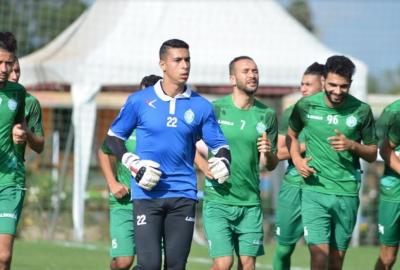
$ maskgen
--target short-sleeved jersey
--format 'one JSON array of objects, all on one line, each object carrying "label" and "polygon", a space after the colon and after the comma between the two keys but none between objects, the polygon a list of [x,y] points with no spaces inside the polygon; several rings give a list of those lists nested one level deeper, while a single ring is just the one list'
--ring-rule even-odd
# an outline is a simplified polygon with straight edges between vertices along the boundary
[{"label": "short-sleeved jersey", "polygon": [[[118,200],[110,191],[109,198],[109,209],[133,209],[133,205],[131,201],[131,197],[130,194]],[[132,186],[131,185],[131,172],[120,162],[122,161],[117,160],[116,165],[116,180],[128,187]],[[136,134],[134,131],[129,138],[125,142],[126,149],[130,152],[135,152],[136,146]],[[101,148],[103,152],[108,155],[112,155],[112,152],[104,142]]]},{"label": "short-sleeved jersey", "polygon": [[144,89],[129,96],[119,115],[113,123],[109,131],[109,135],[118,137],[124,140],[128,139],[134,129],[136,129],[137,142],[136,147],[136,154],[143,160],[152,160],[159,163],[162,173],[159,183],[150,191],[144,190],[137,185],[136,181],[132,181],[132,199],[171,198],[184,197],[197,200],[197,184],[196,175],[193,164],[195,153],[195,144],[199,139],[203,139],[210,149],[216,152],[222,147],[228,147],[227,142],[216,120],[211,103],[187,87],[183,93],[179,94],[173,98],[163,92],[160,81],[153,86]]},{"label": "short-sleeved jersey", "polygon": [[0,89],[0,166],[0,186],[16,185],[17,172],[18,166],[18,160],[14,150],[14,145],[12,137],[12,129],[15,123],[22,123],[24,117],[25,101],[25,96],[26,92],[23,86],[17,83],[10,82],[6,82],[5,86]]},{"label": "short-sleeved jersey", "polygon": [[373,116],[370,107],[366,103],[362,102],[351,95],[347,96],[344,102],[335,108],[331,108],[327,106],[324,98],[326,93],[322,92],[311,96],[303,98],[296,103],[289,121],[290,128],[296,132],[300,132],[306,127],[305,139],[306,149],[306,157],[312,157],[312,159],[308,164],[316,170],[316,173],[306,179],[303,188],[313,190],[322,193],[349,196],[357,196],[360,187],[361,175],[359,157],[349,151],[336,152],[331,146],[328,138],[336,135],[335,130],[337,129],[348,138],[358,142],[362,142],[367,145],[377,144],[377,140]]},{"label": "short-sleeved jersey", "polygon": [[[400,100],[397,100],[386,107],[377,121],[377,132],[380,142],[382,143],[384,139],[388,138],[391,142],[398,146],[395,147],[396,154],[400,155],[400,144],[398,143],[398,139],[400,135],[398,131],[400,128]],[[385,201],[400,202],[400,175],[392,169],[385,163],[384,173],[381,179],[380,184],[380,199]]]},{"label": "short-sleeved jersey", "polygon": [[[292,159],[288,159],[288,166],[285,173],[284,180],[287,183],[293,186],[300,187],[304,181],[302,177],[298,172],[293,163]],[[279,124],[279,135],[286,136],[289,123],[289,119],[295,105],[291,105],[286,109],[284,111],[281,118],[281,122]],[[305,130],[302,130],[299,136],[299,141],[300,143],[304,143],[304,134]]]},{"label": "short-sleeved jersey", "polygon": [[[41,107],[39,101],[33,96],[27,92],[25,98],[25,111],[24,113],[27,126],[34,135],[38,136],[42,136],[44,135],[42,123],[42,116]],[[25,184],[25,169],[24,164],[25,158],[24,160],[26,145],[26,143],[22,144],[15,144],[14,146],[17,157],[19,158],[17,174],[17,183],[24,187]]]},{"label": "short-sleeved jersey", "polygon": [[278,128],[275,111],[265,105],[256,99],[254,103],[248,110],[243,110],[236,107],[233,103],[231,94],[212,103],[220,126],[229,143],[232,159],[230,170],[231,175],[226,183],[220,184],[214,180],[206,179],[205,188],[205,200],[232,205],[256,205],[260,203],[259,186],[259,154],[257,144],[257,140],[265,131],[272,144],[273,152],[276,153],[276,145]]}]

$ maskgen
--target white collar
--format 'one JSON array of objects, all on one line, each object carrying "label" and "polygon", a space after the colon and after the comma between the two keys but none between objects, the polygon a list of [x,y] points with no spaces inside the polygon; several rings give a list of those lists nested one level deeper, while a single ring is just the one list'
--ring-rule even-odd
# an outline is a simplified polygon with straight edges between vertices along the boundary
[{"label": "white collar", "polygon": [[165,101],[169,101],[173,99],[184,98],[190,98],[192,91],[192,90],[187,84],[184,92],[176,95],[175,97],[171,97],[165,94],[161,86],[161,84],[162,80],[160,80],[154,85],[154,89],[156,94],[161,100]]}]

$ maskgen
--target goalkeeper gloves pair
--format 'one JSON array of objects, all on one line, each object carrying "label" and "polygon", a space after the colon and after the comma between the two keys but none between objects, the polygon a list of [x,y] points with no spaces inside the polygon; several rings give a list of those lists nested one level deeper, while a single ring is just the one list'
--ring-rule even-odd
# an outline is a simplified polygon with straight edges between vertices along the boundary
[{"label": "goalkeeper gloves pair", "polygon": [[150,191],[159,181],[162,173],[159,169],[160,165],[159,163],[149,160],[140,160],[140,158],[132,153],[126,152],[122,157],[121,161],[124,166],[128,168],[139,186],[144,189]]}]

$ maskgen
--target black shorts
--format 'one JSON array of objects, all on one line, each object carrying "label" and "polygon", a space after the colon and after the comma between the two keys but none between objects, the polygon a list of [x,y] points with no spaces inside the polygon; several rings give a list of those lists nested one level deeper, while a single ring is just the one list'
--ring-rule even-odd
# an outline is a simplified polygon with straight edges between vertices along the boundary
[{"label": "black shorts", "polygon": [[157,270],[161,269],[161,241],[163,241],[165,266],[167,270],[184,270],[190,250],[194,226],[196,201],[188,198],[163,198],[161,199],[148,199],[134,200],[134,205],[135,213],[134,220],[135,238],[137,254],[137,267],[134,269],[147,270]]}]

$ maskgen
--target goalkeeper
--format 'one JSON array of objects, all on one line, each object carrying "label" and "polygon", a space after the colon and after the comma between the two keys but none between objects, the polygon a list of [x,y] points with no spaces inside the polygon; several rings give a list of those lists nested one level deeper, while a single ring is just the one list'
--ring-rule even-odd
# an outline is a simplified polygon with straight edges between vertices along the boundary
[{"label": "goalkeeper", "polygon": [[[195,216],[195,205],[197,201],[197,184],[195,171],[193,167],[195,152],[195,143],[202,138],[215,154],[213,173],[216,177],[222,180],[229,175],[230,153],[226,140],[216,120],[210,103],[186,85],[190,71],[190,57],[188,44],[181,40],[173,39],[163,43],[159,51],[160,63],[164,78],[152,87],[147,88],[130,96],[109,130],[106,142],[113,153],[124,165],[130,169],[134,177],[132,183],[132,195],[135,212],[135,237],[137,256],[137,270],[161,269],[161,239],[164,244],[165,269],[185,269],[190,249],[193,232]],[[126,150],[124,143],[132,133],[136,129],[137,142],[135,154]]]}]

